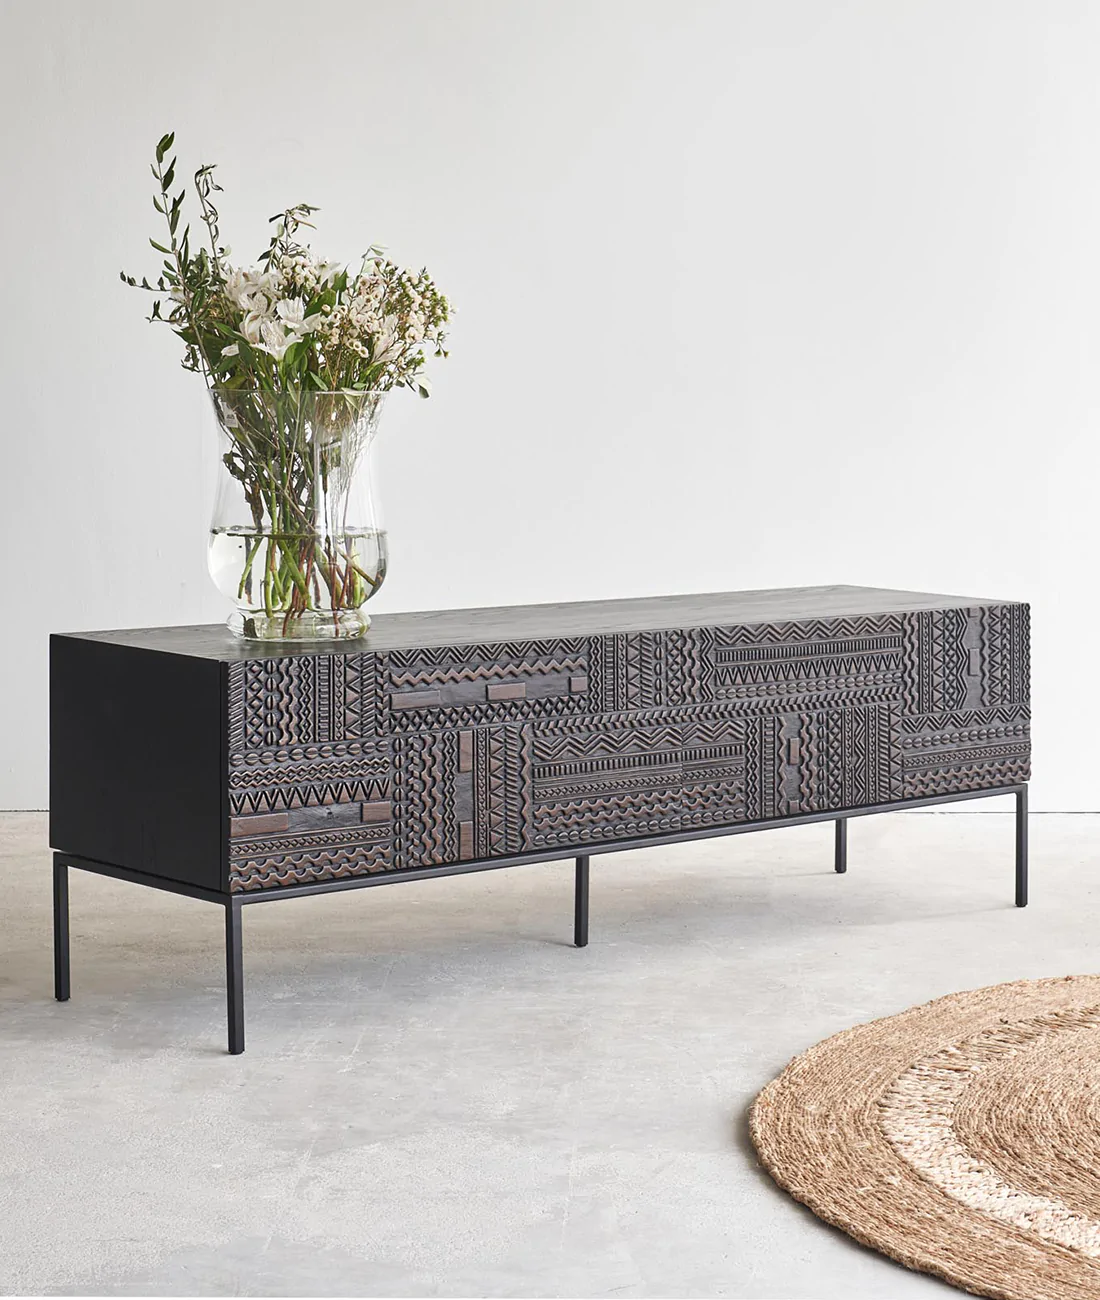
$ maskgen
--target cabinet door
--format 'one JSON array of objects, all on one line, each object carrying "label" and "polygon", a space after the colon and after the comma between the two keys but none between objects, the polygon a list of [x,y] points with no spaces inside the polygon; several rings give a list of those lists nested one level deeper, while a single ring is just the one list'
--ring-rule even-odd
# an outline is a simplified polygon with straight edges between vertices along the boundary
[{"label": "cabinet door", "polygon": [[851,708],[768,715],[747,719],[747,817],[758,820],[886,803],[895,798],[899,780],[896,707],[892,705],[871,705]]},{"label": "cabinet door", "polygon": [[527,823],[530,809],[530,742],[523,728],[504,725],[399,735],[393,738],[393,821],[394,867],[400,870],[516,855],[528,847]]},{"label": "cabinet door", "polygon": [[227,684],[229,843],[230,887],[236,891],[314,883],[389,870],[393,865],[391,847],[391,741],[359,726],[361,686],[358,669],[343,658],[332,656],[289,656],[230,664]]}]

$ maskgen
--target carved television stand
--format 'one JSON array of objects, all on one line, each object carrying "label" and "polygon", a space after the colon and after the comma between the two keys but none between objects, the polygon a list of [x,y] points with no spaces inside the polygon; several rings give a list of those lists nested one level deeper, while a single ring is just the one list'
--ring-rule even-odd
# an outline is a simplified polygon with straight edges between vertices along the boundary
[{"label": "carved television stand", "polygon": [[229,1052],[244,1047],[241,909],[246,904],[575,856],[575,943],[587,943],[590,856],[600,853],[816,821],[835,821],[835,870],[846,870],[846,824],[853,816],[1009,793],[1016,801],[1016,904],[1026,905],[1029,752],[1028,611],[1026,604],[836,585],[814,588],[376,616],[367,637],[347,642],[244,643],[218,625],[61,635],[51,638],[51,810],[56,998],[69,998],[68,867],[73,867],[221,904],[225,908]]}]

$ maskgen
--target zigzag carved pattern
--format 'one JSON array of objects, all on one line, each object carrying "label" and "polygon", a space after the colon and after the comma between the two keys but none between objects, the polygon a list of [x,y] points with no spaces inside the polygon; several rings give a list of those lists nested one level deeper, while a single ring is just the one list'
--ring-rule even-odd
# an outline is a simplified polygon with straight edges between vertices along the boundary
[{"label": "zigzag carved pattern", "polygon": [[1021,723],[1026,725],[1030,719],[1030,707],[1024,702],[998,707],[924,714],[904,714],[900,716],[900,730],[905,734],[910,734],[949,729],[955,727],[986,726],[998,723],[1009,724]]},{"label": "zigzag carved pattern", "polygon": [[900,675],[902,664],[901,651],[882,655],[821,657],[773,662],[721,665],[715,677],[724,686],[740,684],[756,685],[761,683],[776,684],[802,681],[808,679],[838,680],[861,677],[882,679],[885,674]]},{"label": "zigzag carved pattern", "polygon": [[656,704],[656,698],[646,696],[643,668],[647,658],[647,638],[641,634],[621,636],[622,694],[622,707],[633,710],[643,708],[648,704]]},{"label": "zigzag carved pattern", "polygon": [[264,812],[283,811],[307,807],[327,806],[358,802],[376,802],[389,799],[389,781],[384,779],[287,785],[269,785],[257,790],[231,791],[229,798],[230,814],[236,816]]},{"label": "zigzag carved pattern", "polygon": [[407,671],[418,672],[428,667],[446,664],[473,665],[500,662],[519,662],[548,656],[563,659],[582,659],[587,656],[588,638],[579,637],[456,645],[387,652],[386,659],[390,674]]},{"label": "zigzag carved pattern", "polygon": [[711,629],[715,647],[756,646],[770,643],[781,644],[801,644],[812,642],[901,635],[903,614],[883,614],[863,617],[822,620],[808,619],[803,621],[768,623]]},{"label": "zigzag carved pattern", "polygon": [[983,607],[980,611],[980,640],[985,671],[982,685],[981,702],[984,706],[1008,703],[1026,698],[1028,693],[1029,657],[1029,631],[1030,611],[1027,605],[1005,606]]},{"label": "zigzag carved pattern", "polygon": [[887,710],[886,731],[886,752],[880,755],[877,761],[880,774],[880,787],[888,791],[890,800],[901,797],[900,740],[900,714],[894,707]]},{"label": "zigzag carved pattern", "polygon": [[362,654],[348,657],[345,663],[343,707],[344,731],[345,737],[367,739],[377,736],[379,729],[379,720],[383,715],[383,672],[385,656]]},{"label": "zigzag carved pattern", "polygon": [[703,720],[695,721],[692,714],[685,714],[680,729],[684,745],[715,744],[738,744],[743,746],[745,735],[745,722],[743,716],[727,717],[714,721]]},{"label": "zigzag carved pattern", "polygon": [[967,692],[967,674],[968,654],[965,643],[968,621],[968,615],[966,610],[946,610],[939,613],[933,621],[934,635],[934,654],[939,676],[937,683],[941,696],[935,706],[949,710],[965,707]]},{"label": "zigzag carved pattern", "polygon": [[928,713],[960,709],[968,704],[970,673],[970,640],[980,638],[980,629],[977,625],[971,630],[972,615],[976,621],[978,613],[964,609],[913,612],[904,616],[903,643],[905,670],[904,709],[910,713]]},{"label": "zigzag carved pattern", "polygon": [[527,829],[531,824],[532,774],[531,754],[529,737],[515,728],[499,728],[488,733],[488,783],[487,834],[488,856],[499,856],[521,852],[525,846]]},{"label": "zigzag carved pattern", "polygon": [[586,731],[571,735],[534,735],[533,740],[533,759],[537,763],[620,755],[653,753],[665,749],[679,748],[683,741],[682,731],[677,727],[663,725],[633,729]]},{"label": "zigzag carved pattern", "polygon": [[583,672],[587,666],[587,659],[579,655],[567,658],[543,657],[530,657],[504,663],[477,663],[471,666],[453,667],[428,667],[421,665],[415,670],[396,670],[391,666],[389,677],[393,687],[417,687],[448,683],[504,680],[518,677]]}]

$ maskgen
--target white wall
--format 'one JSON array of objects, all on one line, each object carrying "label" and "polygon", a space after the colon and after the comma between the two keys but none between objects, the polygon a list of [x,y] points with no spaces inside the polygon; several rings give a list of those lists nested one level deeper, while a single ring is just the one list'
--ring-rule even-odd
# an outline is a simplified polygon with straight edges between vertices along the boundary
[{"label": "white wall", "polygon": [[1100,273],[1099,6],[1086,0],[312,0],[6,0],[0,34],[3,434],[3,725],[0,729],[0,807],[43,807],[46,789],[46,636],[49,631],[218,620],[226,614],[205,573],[205,530],[214,455],[201,381],[178,368],[175,339],[143,324],[144,298],[118,284],[118,268],[152,269],[149,151],[161,131],[177,129],[182,169],[219,162],[225,235],[239,256],[260,252],[269,214],[299,199],[322,205],[318,249],[349,260],[378,239],[400,260],[429,266],[461,311],[431,402],[395,399],[388,420],[384,492],[394,560],[378,611],[840,581],[1032,599],[1038,807],[1098,809],[1100,796],[1082,760],[1096,626],[1097,367]]}]

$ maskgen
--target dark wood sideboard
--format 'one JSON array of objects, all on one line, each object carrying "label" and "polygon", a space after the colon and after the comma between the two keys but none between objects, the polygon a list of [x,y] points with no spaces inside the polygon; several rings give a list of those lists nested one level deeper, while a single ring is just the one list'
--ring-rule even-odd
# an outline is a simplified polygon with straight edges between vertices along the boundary
[{"label": "dark wood sideboard", "polygon": [[576,856],[575,943],[587,942],[589,859],[595,853],[813,821],[836,821],[834,868],[845,870],[847,817],[1002,793],[1016,796],[1016,903],[1027,902],[1026,782],[1029,776],[1029,610],[1021,603],[843,586],[376,616],[366,638],[338,642],[245,643],[218,626],[84,633],[51,637],[51,781],[56,997],[69,998],[68,867],[76,867],[219,903],[225,907],[230,1052],[244,1050],[241,907],[254,902]]}]

